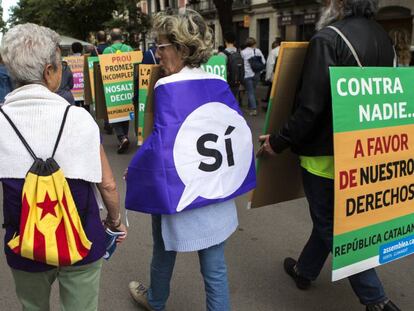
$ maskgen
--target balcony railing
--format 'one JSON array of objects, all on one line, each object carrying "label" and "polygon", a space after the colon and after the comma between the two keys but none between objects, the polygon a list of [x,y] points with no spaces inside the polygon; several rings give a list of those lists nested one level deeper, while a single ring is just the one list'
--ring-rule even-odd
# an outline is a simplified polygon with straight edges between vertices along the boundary
[{"label": "balcony railing", "polygon": [[191,8],[201,13],[206,12],[213,11],[215,8],[213,1],[209,0],[193,0],[188,2]]},{"label": "balcony railing", "polygon": [[268,1],[273,7],[278,8],[288,7],[313,4],[318,4],[322,3],[322,0],[268,0]]},{"label": "balcony railing", "polygon": [[248,8],[251,4],[252,1],[250,0],[234,0],[233,3],[233,9],[239,9]]},{"label": "balcony railing", "polygon": [[[212,0],[191,0],[188,2],[191,8],[202,13],[206,12],[210,12],[216,10],[216,8]],[[233,3],[233,9],[241,9],[248,8],[251,4],[252,0],[234,0]]]}]

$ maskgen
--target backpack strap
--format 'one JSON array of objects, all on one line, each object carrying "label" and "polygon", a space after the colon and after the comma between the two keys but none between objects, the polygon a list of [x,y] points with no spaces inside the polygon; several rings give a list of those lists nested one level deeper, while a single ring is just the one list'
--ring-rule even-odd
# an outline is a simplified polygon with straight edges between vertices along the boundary
[{"label": "backpack strap", "polygon": [[[23,136],[17,128],[14,123],[10,118],[4,111],[2,106],[0,106],[0,111],[14,130],[17,135],[27,150],[34,160],[37,160],[38,158],[27,142]],[[59,144],[66,120],[68,112],[71,107],[69,104],[65,110],[61,126],[58,135],[54,148],[53,152],[52,157],[53,158],[57,149],[58,145]]]},{"label": "backpack strap", "polygon": [[398,65],[397,55],[394,45],[393,47],[394,56],[393,63],[393,67],[397,67]]},{"label": "backpack strap", "polygon": [[333,26],[329,26],[327,27],[335,31],[344,41],[350,50],[354,57],[359,67],[363,68],[362,63],[361,63],[357,53],[356,52],[356,51],[350,42],[344,34],[337,28]]},{"label": "backpack strap", "polygon": [[51,158],[54,158],[55,154],[59,144],[63,131],[66,121],[69,110],[72,106],[73,105],[68,105],[65,110],[63,118],[60,129],[58,135],[53,151]]},{"label": "backpack strap", "polygon": [[0,106],[0,111],[4,116],[8,122],[14,130],[17,135],[23,144],[34,160],[37,160],[38,158],[27,142],[22,135],[13,122],[8,115],[4,111],[2,106]]}]

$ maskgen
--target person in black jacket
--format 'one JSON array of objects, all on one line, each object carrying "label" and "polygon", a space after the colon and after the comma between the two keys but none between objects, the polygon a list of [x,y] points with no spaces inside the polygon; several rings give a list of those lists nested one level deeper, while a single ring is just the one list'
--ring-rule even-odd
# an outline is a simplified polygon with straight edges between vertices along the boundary
[{"label": "person in black jacket", "polygon": [[96,56],[101,55],[106,48],[110,46],[109,45],[107,41],[107,36],[105,32],[105,31],[101,31],[103,30],[97,32],[96,36],[98,43],[97,47],[96,48],[97,55],[93,55]]},{"label": "person in black jacket", "polygon": [[75,100],[71,90],[74,87],[73,74],[71,70],[66,61],[62,61],[62,75],[61,82],[59,88],[56,93],[68,101],[70,105],[75,105]]},{"label": "person in black jacket", "polygon": [[[267,154],[276,155],[289,147],[300,156],[304,189],[309,205],[313,226],[313,230],[309,239],[297,261],[292,258],[286,258],[284,262],[285,271],[292,277],[299,289],[308,289],[313,281],[317,278],[329,254],[332,250],[333,234],[334,186],[333,136],[332,119],[332,104],[329,71],[329,66],[357,66],[357,62],[350,49],[337,32],[325,26],[332,25],[339,29],[352,44],[363,66],[393,66],[394,54],[391,40],[381,26],[372,20],[378,6],[378,0],[328,0],[317,27],[319,31],[310,40],[292,115],[278,133],[260,136],[259,139],[263,144],[257,155]],[[348,277],[351,285],[358,298],[368,311],[379,310],[395,311],[400,309],[387,298],[374,268]]]}]

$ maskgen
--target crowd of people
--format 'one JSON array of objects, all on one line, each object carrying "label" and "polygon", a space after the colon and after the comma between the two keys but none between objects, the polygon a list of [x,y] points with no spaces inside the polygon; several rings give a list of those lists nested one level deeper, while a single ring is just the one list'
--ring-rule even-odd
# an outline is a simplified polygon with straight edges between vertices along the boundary
[{"label": "crowd of people", "polygon": [[[100,274],[105,247],[105,229],[124,233],[117,238],[117,243],[124,242],[128,230],[121,220],[121,204],[114,177],[103,147],[98,125],[88,112],[80,107],[66,108],[76,104],[70,91],[73,86],[70,69],[61,59],[58,34],[50,29],[32,24],[14,26],[4,35],[0,51],[4,65],[0,66],[2,106],[0,144],[0,179],[3,185],[3,204],[5,228],[5,254],[15,282],[16,294],[24,310],[50,310],[49,297],[52,285],[57,279],[60,287],[60,302],[62,310],[97,310]],[[377,9],[377,0],[330,0],[327,4],[317,26],[318,31],[310,41],[292,114],[287,122],[279,131],[260,136],[261,146],[257,156],[276,156],[289,148],[299,155],[305,193],[309,206],[313,227],[310,237],[297,259],[285,258],[284,268],[299,290],[307,290],[317,278],[332,248],[334,192],[332,108],[329,75],[329,66],[393,66],[396,49],[400,65],[410,64],[405,34],[396,32],[389,36],[373,19]],[[171,215],[152,215],[153,254],[150,269],[150,282],[148,286],[137,280],[129,282],[131,297],[146,310],[164,310],[170,293],[170,284],[177,252],[197,252],[205,287],[207,311],[226,311],[231,309],[227,267],[224,253],[226,240],[234,233],[239,223],[234,199],[227,199]],[[34,260],[35,256],[16,253],[7,244],[18,232],[22,235],[26,224],[21,222],[25,204],[24,188],[26,175],[32,169],[34,153],[39,160],[53,158],[63,170],[85,233],[92,246],[81,260],[69,265],[53,266],[44,261]],[[156,45],[144,54],[144,63],[160,63],[165,75],[160,85],[182,78],[206,77],[200,67],[213,53],[213,36],[207,24],[197,12],[189,10],[179,14],[157,14],[152,22]],[[265,66],[266,61],[254,38],[248,38],[241,50],[237,48],[234,33],[225,33],[225,48],[220,52],[227,58],[228,87],[224,89],[207,89],[211,96],[232,96],[240,101],[240,87],[244,87],[247,93],[249,116],[257,115],[256,87],[261,73],[266,71],[266,80],[271,82],[279,51],[280,39],[275,40]],[[388,298],[374,268],[348,277],[353,290],[367,311],[394,311],[401,310]],[[97,32],[98,45],[92,51],[93,55],[129,52],[132,48],[124,43],[121,29],[112,29],[108,45],[105,31]],[[107,131],[114,131],[119,141],[118,153],[126,152],[130,143],[128,135],[129,121],[104,125]],[[29,202],[43,210],[38,221],[53,217],[55,206],[66,203],[47,195],[44,202]],[[108,213],[102,222],[98,211],[101,200]],[[72,48],[74,56],[83,53],[83,45],[74,44]],[[39,248],[42,233],[35,230],[34,243]],[[55,137],[62,138],[59,146],[53,144]],[[330,27],[334,26],[349,42],[344,42],[341,35]]]},{"label": "crowd of people", "polygon": [[[264,102],[263,108],[266,110],[270,96],[271,86],[280,46],[281,38],[277,37],[272,44],[272,48],[266,61],[262,52],[257,46],[256,39],[249,37],[243,44],[243,48],[237,48],[235,34],[231,31],[224,34],[224,38],[225,46],[219,47],[218,51],[218,55],[222,55],[226,58],[227,66],[227,80],[232,91],[235,97],[241,105],[242,101],[241,90],[245,90],[247,96],[248,114],[251,116],[257,116],[257,86],[260,81],[262,73],[265,73],[265,83],[269,85],[266,97],[261,101]],[[256,60],[262,65],[257,69],[253,69],[251,63],[252,59],[257,56]]]}]

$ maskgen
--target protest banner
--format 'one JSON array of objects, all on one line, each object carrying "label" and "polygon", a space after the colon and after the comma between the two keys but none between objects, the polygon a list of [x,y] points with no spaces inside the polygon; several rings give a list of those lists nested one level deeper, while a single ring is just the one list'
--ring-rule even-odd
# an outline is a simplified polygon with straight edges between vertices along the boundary
[{"label": "protest banner", "polygon": [[133,94],[133,65],[142,61],[142,51],[135,51],[133,52],[100,55],[99,59],[106,105],[108,116],[108,122],[113,123],[131,120],[134,118],[134,107],[132,102]]},{"label": "protest banner", "polygon": [[[276,157],[262,157],[257,160],[257,187],[252,194],[247,207],[256,208],[304,197],[298,156],[292,153],[289,149],[280,154]],[[299,82],[308,43],[302,42],[282,42],[276,68],[264,127],[263,134],[270,134],[278,131],[289,118],[291,114],[298,82]]]},{"label": "protest banner", "polygon": [[63,60],[67,63],[71,70],[73,75],[73,79],[74,85],[71,91],[74,97],[75,101],[83,101],[84,99],[84,56],[67,56],[69,57],[64,57]]},{"label": "protest banner", "polygon": [[338,280],[414,253],[414,184],[413,180],[414,170],[414,89],[411,84],[414,79],[414,70],[409,68],[374,68],[330,67],[333,111],[335,168],[335,202],[334,221],[333,266],[332,281]]},{"label": "protest banner", "polygon": [[215,55],[211,57],[210,57],[207,63],[201,65],[202,69],[208,73],[210,73],[218,75],[225,79],[227,82],[227,77],[226,58],[222,55]]}]

